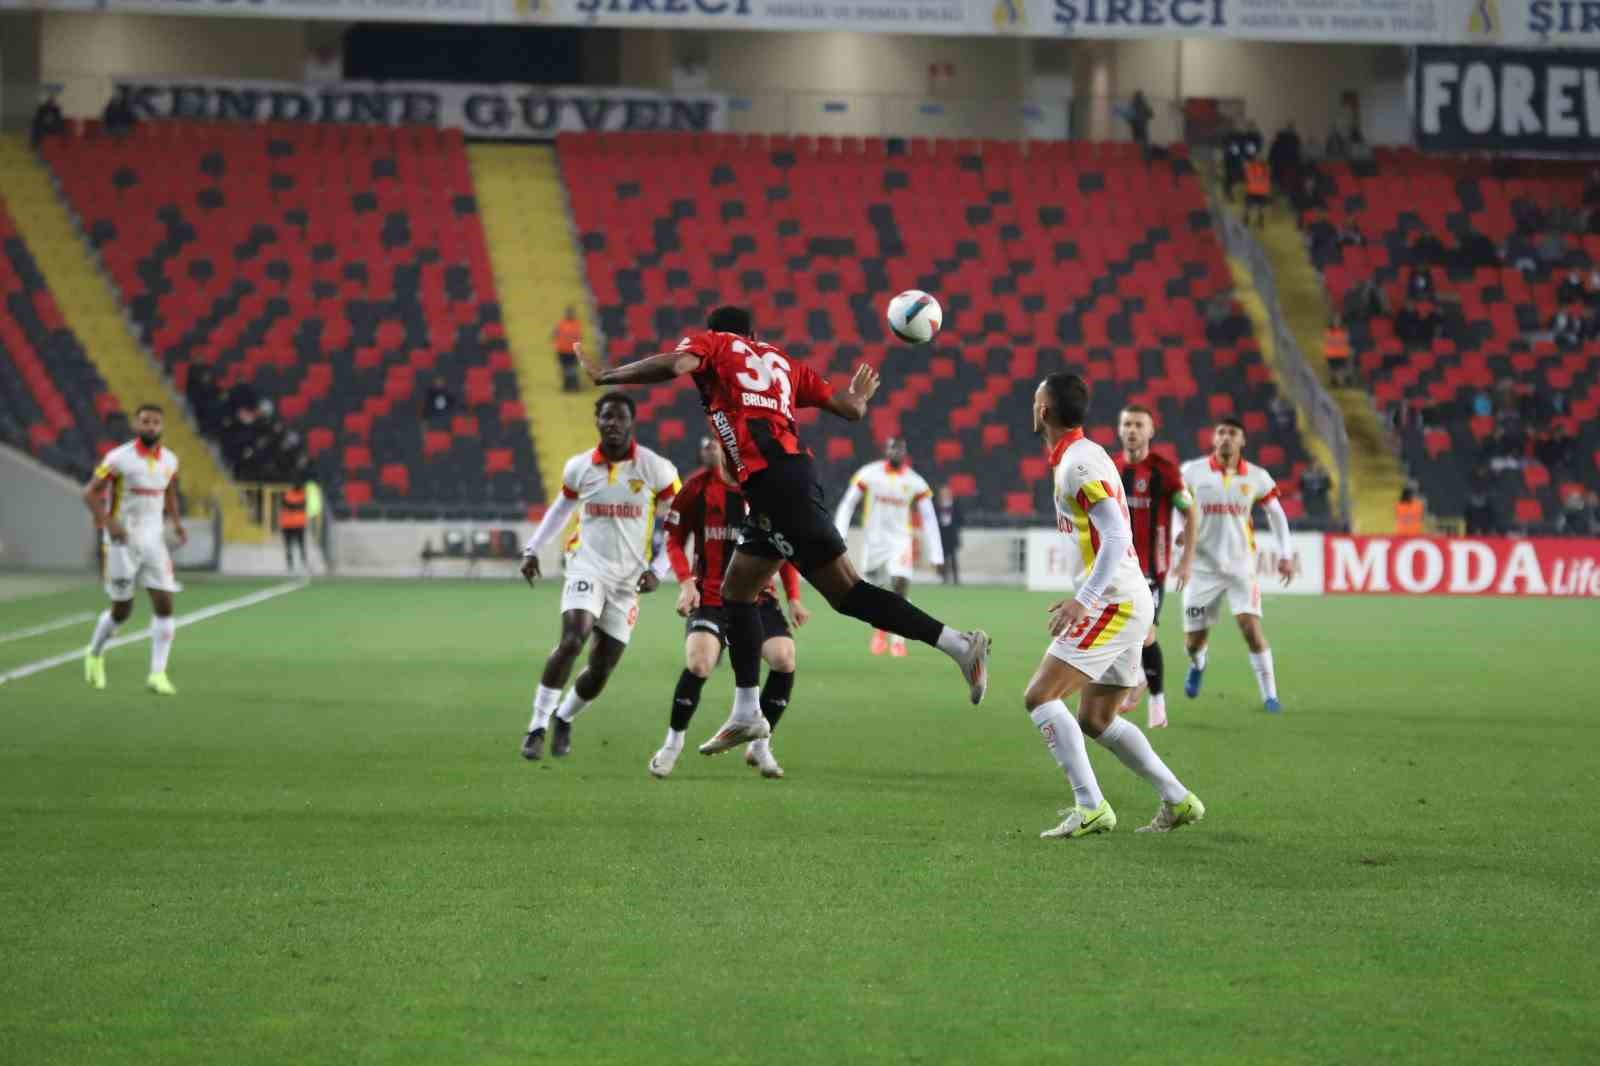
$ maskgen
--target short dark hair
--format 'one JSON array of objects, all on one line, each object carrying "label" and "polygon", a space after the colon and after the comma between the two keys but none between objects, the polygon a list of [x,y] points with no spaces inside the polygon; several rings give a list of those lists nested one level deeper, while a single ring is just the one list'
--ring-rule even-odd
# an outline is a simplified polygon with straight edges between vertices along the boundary
[{"label": "short dark hair", "polygon": [[1086,382],[1079,374],[1059,370],[1047,376],[1043,381],[1050,404],[1050,408],[1057,422],[1064,428],[1075,428],[1083,425],[1089,405],[1089,388]]},{"label": "short dark hair", "polygon": [[728,305],[724,305],[716,308],[709,314],[706,323],[708,330],[731,333],[746,337],[753,336],[753,317],[749,309]]},{"label": "short dark hair", "polygon": [[164,410],[160,405],[153,403],[143,403],[136,408],[135,417],[146,411],[151,411],[164,416]]},{"label": "short dark hair", "polygon": [[611,390],[601,394],[596,400],[594,407],[594,412],[597,417],[605,405],[615,402],[626,406],[632,419],[636,416],[637,409],[635,400],[628,394],[619,390]]},{"label": "short dark hair", "polygon": [[1216,426],[1229,426],[1237,429],[1243,434],[1248,435],[1248,431],[1242,422],[1236,417],[1229,415],[1217,419]]},{"label": "short dark hair", "polygon": [[1133,403],[1125,405],[1122,409],[1122,413],[1128,413],[1141,414],[1150,418],[1153,424],[1157,419],[1153,411],[1149,408],[1141,404]]}]

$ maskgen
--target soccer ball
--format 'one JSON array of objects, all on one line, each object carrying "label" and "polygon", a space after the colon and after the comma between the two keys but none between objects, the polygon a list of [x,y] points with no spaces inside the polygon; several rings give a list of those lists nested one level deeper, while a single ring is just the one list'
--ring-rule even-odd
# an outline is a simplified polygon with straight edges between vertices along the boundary
[{"label": "soccer ball", "polygon": [[942,308],[934,297],[919,290],[907,290],[892,298],[887,308],[887,320],[892,333],[902,341],[914,344],[926,343],[938,334],[942,324]]}]

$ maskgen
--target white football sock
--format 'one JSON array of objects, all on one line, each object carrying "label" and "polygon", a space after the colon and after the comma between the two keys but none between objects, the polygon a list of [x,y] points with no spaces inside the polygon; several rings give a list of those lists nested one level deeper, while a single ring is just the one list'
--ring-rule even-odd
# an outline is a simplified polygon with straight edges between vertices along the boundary
[{"label": "white football sock", "polygon": [[664,748],[677,750],[683,748],[685,741],[685,731],[672,730],[669,726],[663,745]]},{"label": "white football sock", "polygon": [[1155,752],[1142,731],[1125,719],[1117,718],[1096,738],[1098,743],[1114,753],[1122,763],[1149,783],[1158,791],[1162,800],[1169,803],[1180,803],[1187,794],[1187,790]]},{"label": "white football sock", "polygon": [[90,655],[99,656],[104,654],[105,645],[116,633],[119,627],[109,609],[102,613],[97,621],[89,650]]},{"label": "white football sock", "polygon": [[547,687],[541,684],[537,689],[533,702],[533,713],[528,728],[529,732],[547,728],[550,718],[559,704],[561,696],[561,689]]},{"label": "white football sock", "polygon": [[960,661],[967,655],[970,649],[970,642],[967,636],[963,633],[946,626],[942,631],[936,643],[937,648],[953,659]]},{"label": "white football sock", "polygon": [[1159,718],[1164,715],[1165,698],[1164,694],[1155,694],[1153,693],[1148,695],[1147,706],[1147,712]]},{"label": "white football sock", "polygon": [[1270,648],[1260,653],[1250,653],[1249,658],[1251,666],[1256,676],[1260,693],[1263,701],[1277,698],[1277,694],[1272,652]]},{"label": "white football sock", "polygon": [[1203,646],[1197,650],[1189,652],[1189,661],[1198,669],[1205,670],[1207,661],[1207,647]]},{"label": "white football sock", "polygon": [[757,740],[751,741],[749,745],[749,751],[758,757],[758,758],[770,754],[770,738],[764,738]]},{"label": "white football sock", "polygon": [[906,638],[897,634],[890,635],[890,644],[891,648],[898,648],[902,649],[906,648]]},{"label": "white football sock", "polygon": [[556,713],[557,717],[566,722],[571,723],[576,716],[589,705],[590,701],[583,699],[577,694],[574,686],[564,696]]},{"label": "white football sock", "polygon": [[150,625],[151,635],[151,662],[150,673],[155,674],[165,673],[175,636],[176,627],[174,617],[154,617]]},{"label": "white football sock", "polygon": [[1094,811],[1103,801],[1103,797],[1088,757],[1082,732],[1075,718],[1061,700],[1054,700],[1041,705],[1030,712],[1030,716],[1072,787],[1076,805]]},{"label": "white football sock", "polygon": [[747,722],[761,716],[760,701],[760,687],[741,688],[736,686],[730,719]]}]

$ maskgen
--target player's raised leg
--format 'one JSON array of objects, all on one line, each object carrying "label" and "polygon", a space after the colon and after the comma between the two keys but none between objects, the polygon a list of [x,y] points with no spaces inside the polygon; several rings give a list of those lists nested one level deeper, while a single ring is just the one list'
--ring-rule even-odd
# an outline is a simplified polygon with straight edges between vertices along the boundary
[{"label": "player's raised leg", "polygon": [[1264,708],[1269,713],[1281,713],[1281,706],[1278,696],[1272,652],[1265,638],[1260,617],[1252,614],[1240,613],[1235,617],[1249,651],[1249,660],[1257,681]]},{"label": "player's raised leg", "polygon": [[522,747],[522,756],[530,761],[542,758],[551,721],[561,703],[562,693],[573,668],[594,630],[596,615],[588,609],[567,609],[561,614],[561,632],[557,643],[547,658],[533,702],[533,711]]},{"label": "player's raised leg", "polygon": [[709,627],[721,625],[707,616],[710,612],[699,612],[689,621],[690,629],[685,641],[685,666],[676,683],[669,715],[669,727],[663,744],[651,758],[648,768],[650,773],[657,778],[664,778],[672,772],[682,751],[687,728],[697,710],[704,684],[717,664],[722,652],[721,639]]}]

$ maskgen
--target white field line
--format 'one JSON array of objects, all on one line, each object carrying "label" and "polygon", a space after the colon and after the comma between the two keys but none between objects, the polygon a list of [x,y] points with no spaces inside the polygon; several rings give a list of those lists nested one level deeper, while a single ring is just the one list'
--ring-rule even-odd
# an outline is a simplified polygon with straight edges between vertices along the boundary
[{"label": "white field line", "polygon": [[[234,611],[259,604],[305,587],[308,582],[298,581],[277,585],[260,591],[212,605],[176,618],[176,627],[180,628]],[[0,684],[19,680],[64,664],[81,661],[85,650],[81,648],[21,666],[0,674]],[[107,649],[122,647],[145,639],[150,635],[147,627],[137,632],[117,637],[108,642]]]},{"label": "white field line", "polygon": [[97,612],[86,612],[72,615],[60,617],[49,622],[5,633],[0,633],[0,645],[52,632],[59,629],[92,621],[98,617]]}]

